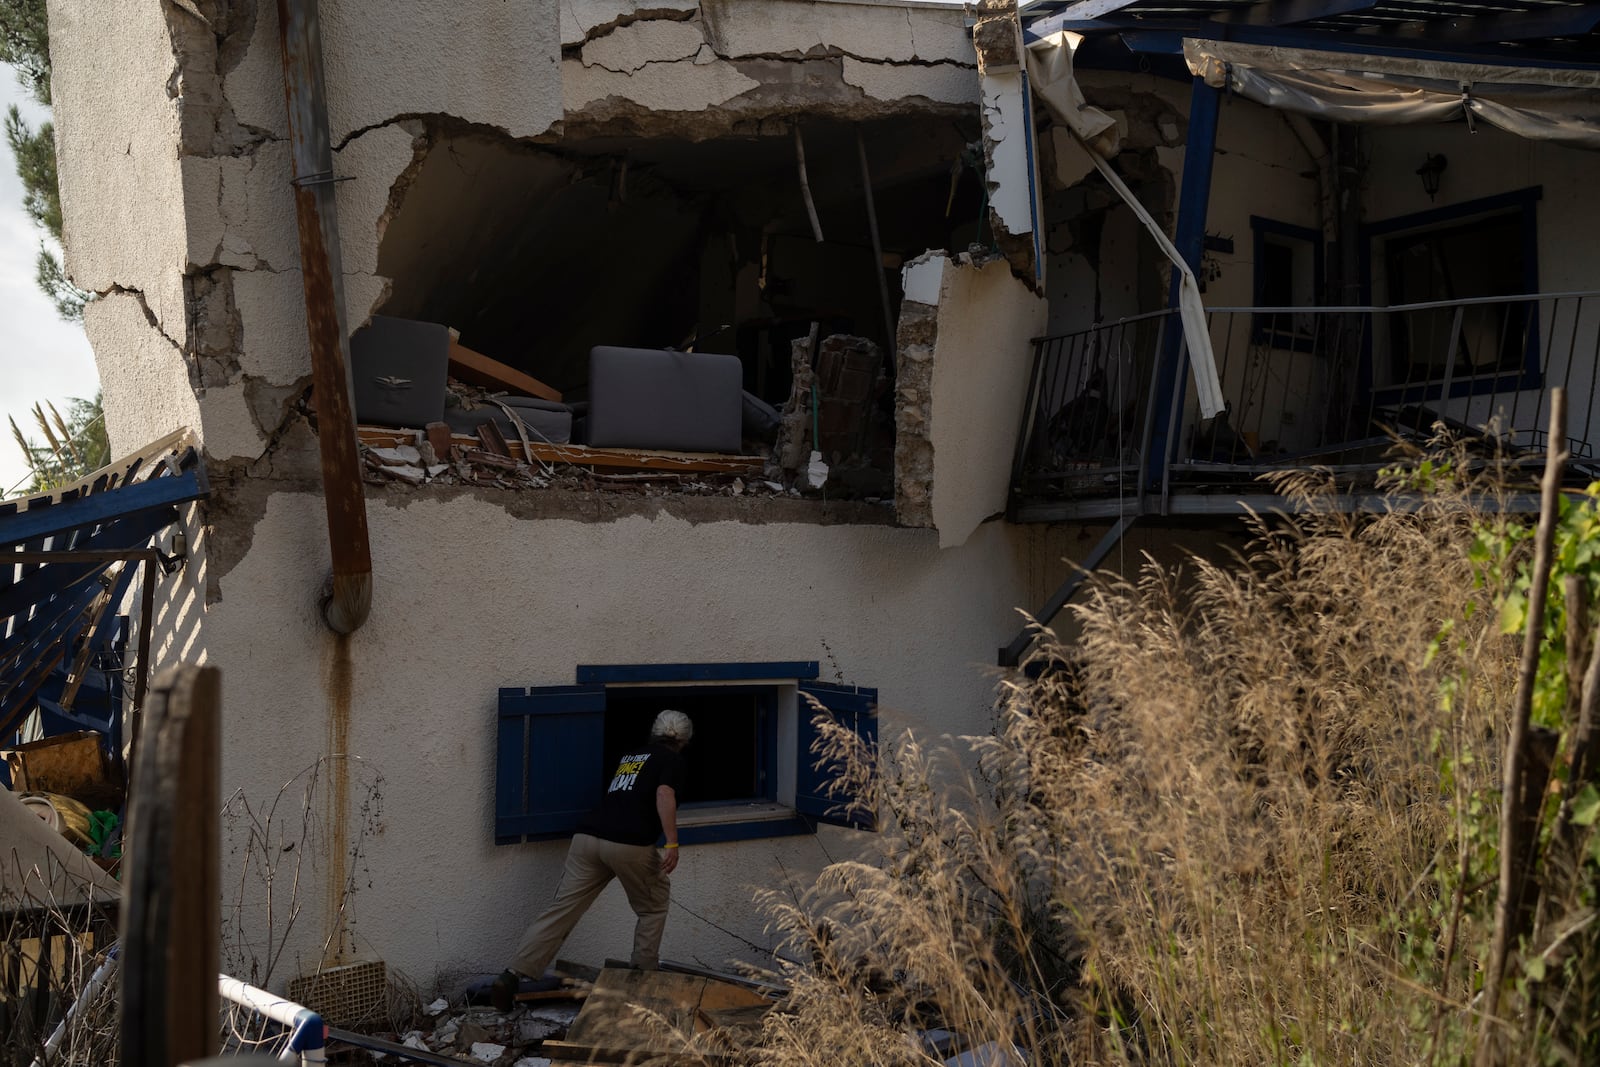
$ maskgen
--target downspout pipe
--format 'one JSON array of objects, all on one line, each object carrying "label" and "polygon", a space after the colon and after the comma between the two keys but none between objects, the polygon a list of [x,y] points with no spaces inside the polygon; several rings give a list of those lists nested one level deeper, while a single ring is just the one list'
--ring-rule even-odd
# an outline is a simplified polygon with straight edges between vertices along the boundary
[{"label": "downspout pipe", "polygon": [[372,562],[349,371],[350,355],[331,153],[317,0],[277,0],[301,262],[332,570],[331,596],[324,608],[325,622],[335,633],[350,634],[361,626],[369,616],[372,591]]}]

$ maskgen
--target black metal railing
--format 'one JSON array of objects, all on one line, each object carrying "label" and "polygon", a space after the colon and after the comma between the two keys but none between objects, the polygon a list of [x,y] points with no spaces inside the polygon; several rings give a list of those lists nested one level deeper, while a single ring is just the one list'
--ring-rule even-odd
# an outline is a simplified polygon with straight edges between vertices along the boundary
[{"label": "black metal railing", "polygon": [[[1570,451],[1579,466],[1592,461],[1600,428],[1596,403],[1600,372],[1600,292],[1582,292],[1353,308],[1212,308],[1206,315],[1226,411],[1212,419],[1200,419],[1189,374],[1160,413],[1152,376],[1163,345],[1183,347],[1178,317],[1169,310],[1035,342],[1034,366],[1013,473],[1012,517],[1065,517],[1075,503],[1094,502],[1077,510],[1102,514],[1164,510],[1171,496],[1235,486],[1259,495],[1262,472],[1317,466],[1356,480],[1379,469],[1399,438],[1426,439],[1440,422],[1460,435],[1494,436],[1498,444],[1532,461],[1543,452],[1550,388],[1566,387],[1569,397]],[[1167,440],[1164,462],[1145,462],[1152,442]]]},{"label": "black metal railing", "polygon": [[1059,500],[1138,494],[1144,457],[1149,450],[1155,401],[1154,369],[1168,331],[1179,329],[1174,313],[1162,311],[1063,335],[1035,339],[1033,366],[1013,468],[1013,502],[1031,499]]}]

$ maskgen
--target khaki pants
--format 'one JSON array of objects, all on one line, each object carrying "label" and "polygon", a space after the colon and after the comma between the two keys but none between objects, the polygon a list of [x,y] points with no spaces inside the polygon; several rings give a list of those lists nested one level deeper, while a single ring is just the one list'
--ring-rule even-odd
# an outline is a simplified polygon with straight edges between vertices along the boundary
[{"label": "khaki pants", "polygon": [[537,978],[543,974],[578,921],[613,877],[620,881],[637,919],[631,962],[637,968],[655,970],[669,906],[670,880],[661,870],[659,853],[653,845],[626,845],[579,833],[571,841],[561,883],[552,902],[525,932],[510,968],[525,976]]}]

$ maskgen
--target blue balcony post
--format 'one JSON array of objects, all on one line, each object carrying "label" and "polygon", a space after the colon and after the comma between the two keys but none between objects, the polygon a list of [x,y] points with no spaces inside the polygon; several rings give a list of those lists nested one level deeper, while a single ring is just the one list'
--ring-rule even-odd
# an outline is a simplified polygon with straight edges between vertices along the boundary
[{"label": "blue balcony post", "polygon": [[[1174,244],[1198,278],[1203,254],[1221,93],[1197,76],[1193,81],[1185,153]],[[1153,384],[1157,399],[1152,411],[1154,426],[1146,462],[1146,482],[1152,491],[1160,489],[1167,464],[1175,458],[1181,424],[1169,417],[1174,404],[1181,403],[1184,376],[1187,370],[1187,349],[1182,343],[1183,331],[1176,315],[1167,318]],[[1168,306],[1176,309],[1181,278],[1174,268]]]}]

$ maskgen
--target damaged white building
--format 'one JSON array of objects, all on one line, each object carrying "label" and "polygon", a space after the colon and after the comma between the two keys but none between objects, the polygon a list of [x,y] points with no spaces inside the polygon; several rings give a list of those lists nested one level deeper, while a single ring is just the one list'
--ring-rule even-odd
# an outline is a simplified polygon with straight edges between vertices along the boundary
[{"label": "damaged white building", "polygon": [[[808,756],[808,692],[865,732],[982,733],[990,722],[997,657],[1013,663],[1028,645],[1018,613],[1070,597],[1078,560],[1133,568],[1140,552],[1218,551],[1247,506],[1273,505],[1262,471],[1319,464],[1342,472],[1357,508],[1388,431],[1503,416],[1513,445],[1534,452],[1550,385],[1584,395],[1573,437],[1587,449],[1600,301],[1591,196],[1600,68],[1575,5],[1477,4],[1479,25],[1447,30],[1379,2],[1048,3],[977,8],[888,0],[533,0],[517,4],[175,0],[139,5],[50,0],[54,86],[68,271],[96,297],[86,309],[115,452],[187,427],[203,449],[211,496],[192,510],[186,567],[163,583],[149,628],[157,662],[205,661],[223,670],[224,791],[266,799],[321,759],[325,850],[279,979],[368,958],[425,982],[444,969],[491,970],[561,876],[562,837],[631,733],[664,705],[689,711],[699,732],[664,955],[717,964],[771,944],[749,890],[803,877],[854,845]],[[579,959],[618,955],[631,919],[620,896],[601,899],[567,951]],[[397,363],[358,332],[394,321],[431,324],[436,364]],[[236,942],[273,937],[248,885]],[[507,375],[530,383],[527,421],[501,407]],[[714,410],[677,395],[684,374],[722,392]],[[293,81],[308,48],[321,55],[321,85]],[[328,336],[348,397],[323,386]],[[730,418],[727,448],[690,447]],[[383,403],[420,414],[376,424]]]}]

